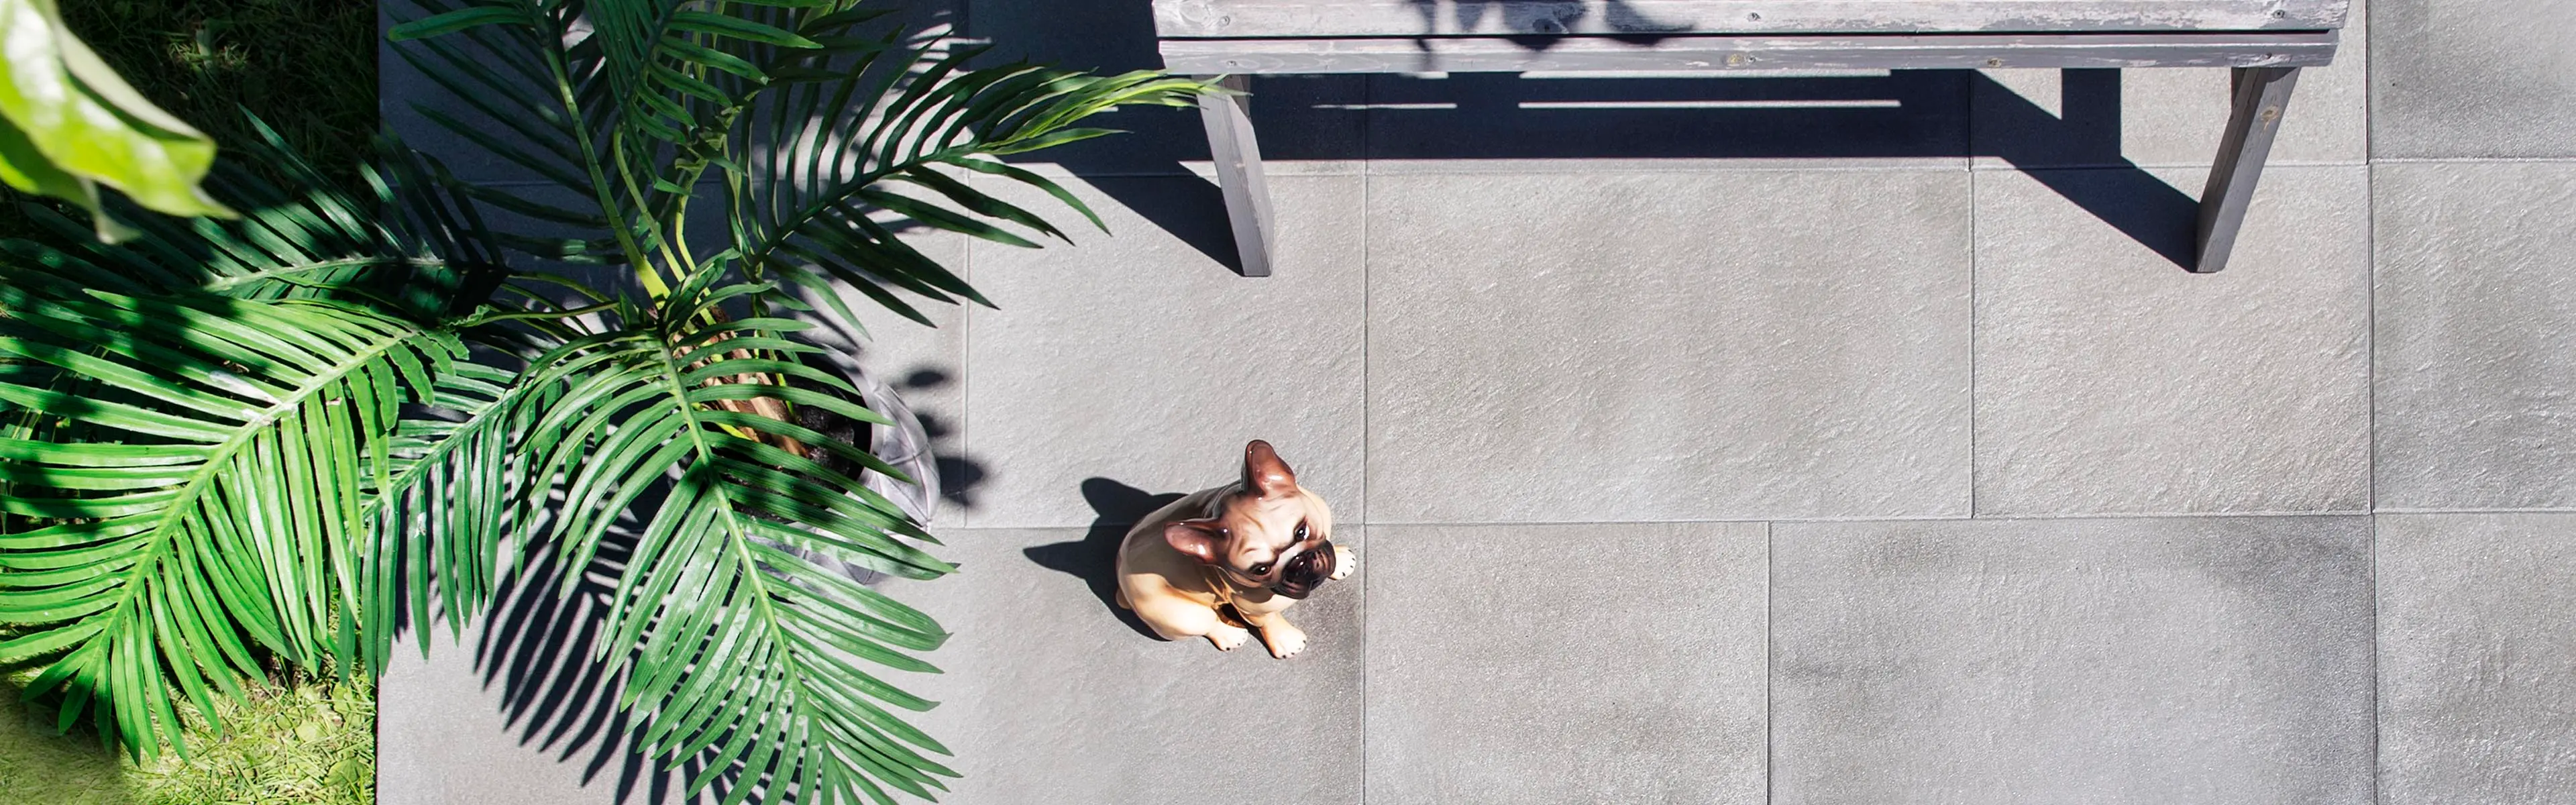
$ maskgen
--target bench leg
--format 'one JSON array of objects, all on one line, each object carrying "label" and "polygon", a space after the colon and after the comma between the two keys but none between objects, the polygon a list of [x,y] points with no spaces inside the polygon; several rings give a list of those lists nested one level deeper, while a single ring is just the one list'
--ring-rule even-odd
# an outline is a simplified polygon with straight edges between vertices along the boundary
[{"label": "bench leg", "polygon": [[2226,265],[2298,75],[2299,68],[2233,68],[2231,78],[2233,109],[2201,199],[2196,231],[2194,272],[2207,273],[2219,271]]},{"label": "bench leg", "polygon": [[[1265,277],[1271,274],[1273,242],[1276,230],[1259,151],[1244,95],[1206,95],[1199,102],[1219,184],[1237,247],[1244,277]],[[1222,78],[1223,87],[1240,92],[1249,90],[1247,77],[1239,75]]]}]

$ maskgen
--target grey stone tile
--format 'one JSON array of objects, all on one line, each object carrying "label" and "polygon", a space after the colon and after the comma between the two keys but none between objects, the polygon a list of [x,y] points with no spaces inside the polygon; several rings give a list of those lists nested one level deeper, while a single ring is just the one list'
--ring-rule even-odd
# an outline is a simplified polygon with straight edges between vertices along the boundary
[{"label": "grey stone tile", "polygon": [[1618,171],[1771,168],[1915,168],[1963,166],[1967,139],[1967,74],[1956,71],[1848,71],[1735,76],[1456,73],[1369,76],[1368,149],[1370,173],[1510,173],[1605,169]]},{"label": "grey stone tile", "polygon": [[1730,172],[1691,174],[1370,176],[1369,441],[1372,522],[1546,522],[1966,515],[1968,499],[1969,243],[1966,172]]},{"label": "grey stone tile", "polygon": [[[696,799],[681,796],[687,778],[633,753],[626,731],[630,722],[611,707],[624,677],[600,677],[591,661],[591,633],[597,612],[578,605],[553,607],[530,599],[531,608],[504,608],[516,617],[492,619],[467,629],[460,643],[442,623],[433,629],[431,655],[424,660],[413,643],[399,645],[377,688],[377,805],[606,805],[638,802],[715,803],[718,791],[703,791]],[[551,603],[554,588],[545,586],[536,596]]]},{"label": "grey stone tile", "polygon": [[377,708],[378,805],[443,805],[466,802],[512,805],[569,802],[614,802],[608,786],[584,796],[579,766],[556,762],[548,753],[515,743],[516,733],[474,667],[469,647],[455,645],[440,628],[429,660],[403,645],[379,682]]},{"label": "grey stone tile", "polygon": [[2096,803],[2370,803],[2373,793],[2371,522],[2357,516],[1794,524],[1775,525],[1772,578],[1772,802],[1783,803]]},{"label": "grey stone tile", "polygon": [[2376,158],[2489,157],[2576,157],[2576,8],[2555,0],[2382,0],[2377,6],[2381,22],[2369,41],[2375,63],[2371,76],[2372,155]]},{"label": "grey stone tile", "polygon": [[2568,640],[2568,618],[2576,613],[2576,589],[2567,584],[2565,568],[2576,561],[2576,516],[2557,514],[2382,515],[2378,521],[2380,801],[2386,805],[2552,802],[2576,800],[2576,770],[2566,760],[2576,753],[2576,710],[2576,644]]},{"label": "grey stone tile", "polygon": [[[2267,171],[2231,262],[2220,274],[2192,274],[2068,197],[2100,202],[2173,191],[2155,180],[2179,181],[2193,170],[2096,170],[1978,173],[1976,503],[1978,514],[2360,511],[2369,508],[2369,191],[2366,167],[2282,167]],[[2187,248],[2191,203],[2175,208],[2181,239],[2155,238]],[[2110,204],[2114,217],[2135,212]]]},{"label": "grey stone tile", "polygon": [[1082,575],[1108,570],[1121,528],[946,532],[943,556],[960,562],[960,574],[931,582],[888,582],[887,592],[929,613],[955,636],[928,658],[946,673],[903,684],[942,705],[922,717],[923,728],[957,751],[955,768],[964,775],[943,802],[1206,803],[1353,805],[1359,801],[1365,635],[1362,586],[1371,573],[1367,539],[1356,526],[1340,526],[1333,538],[1360,551],[1360,568],[1350,580],[1329,584],[1288,613],[1314,641],[1299,656],[1278,661],[1255,646],[1221,653],[1202,640],[1164,642],[1130,628]]},{"label": "grey stone tile", "polygon": [[2414,163],[2375,166],[2377,252],[2375,405],[2377,494],[2381,508],[2544,508],[2576,505],[2576,430],[2569,427],[2576,390],[2576,282],[2568,272],[2570,252],[2576,250],[2576,163]]},{"label": "grey stone tile", "polygon": [[[1256,437],[1274,442],[1306,486],[1329,500],[1341,522],[1362,521],[1362,274],[1359,237],[1361,177],[1274,177],[1271,186],[1281,231],[1274,277],[1241,278],[1209,253],[1233,254],[1215,187],[1196,177],[1108,178],[1069,185],[1097,208],[1115,236],[1067,227],[1079,245],[1030,250],[978,242],[973,247],[974,278],[998,307],[968,313],[970,459],[989,469],[967,521],[978,528],[1089,524],[1097,515],[1078,490],[1085,478],[1105,478],[1156,491],[1194,491],[1236,478],[1243,444]],[[1014,189],[995,192],[1030,205],[1054,204],[1039,193]]]},{"label": "grey stone tile", "polygon": [[1363,570],[1372,574],[1370,604],[1382,616],[1369,621],[1367,758],[1369,802],[1396,805],[1456,803],[1763,803],[1765,734],[1766,527],[1758,523],[1379,527]]},{"label": "grey stone tile", "polygon": [[[2007,168],[2086,167],[2131,164],[2146,166],[2207,166],[2215,157],[2231,107],[2229,70],[2224,68],[2161,68],[2069,71],[2024,69],[1984,70],[1970,84],[1972,145],[1979,167]],[[2359,164],[2370,155],[2370,48],[2365,1],[2355,0],[2332,65],[2302,70],[2267,164]],[[2194,176],[2186,187],[2196,195],[2206,177]]]}]

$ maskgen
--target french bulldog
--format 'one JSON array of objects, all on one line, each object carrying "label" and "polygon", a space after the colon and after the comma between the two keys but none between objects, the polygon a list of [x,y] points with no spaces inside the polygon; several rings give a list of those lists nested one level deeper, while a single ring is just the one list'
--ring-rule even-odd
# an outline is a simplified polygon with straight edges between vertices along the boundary
[{"label": "french bulldog", "polygon": [[1272,656],[1285,659],[1303,651],[1307,636],[1284,617],[1284,611],[1326,581],[1345,579],[1357,566],[1351,550],[1331,544],[1332,515],[1324,500],[1299,486],[1291,469],[1265,441],[1255,440],[1246,445],[1240,481],[1190,494],[1150,514],[1126,534],[1117,558],[1118,605],[1131,610],[1160,636],[1174,640],[1203,636],[1222,652],[1244,645],[1256,629]]}]

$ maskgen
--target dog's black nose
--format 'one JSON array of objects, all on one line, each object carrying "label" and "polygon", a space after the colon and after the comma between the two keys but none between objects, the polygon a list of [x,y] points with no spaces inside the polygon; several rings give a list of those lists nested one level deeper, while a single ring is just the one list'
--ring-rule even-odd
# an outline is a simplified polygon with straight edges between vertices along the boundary
[{"label": "dog's black nose", "polygon": [[1303,598],[1331,577],[1337,562],[1336,551],[1328,539],[1314,548],[1290,557],[1280,572],[1280,583],[1272,589],[1292,598]]}]

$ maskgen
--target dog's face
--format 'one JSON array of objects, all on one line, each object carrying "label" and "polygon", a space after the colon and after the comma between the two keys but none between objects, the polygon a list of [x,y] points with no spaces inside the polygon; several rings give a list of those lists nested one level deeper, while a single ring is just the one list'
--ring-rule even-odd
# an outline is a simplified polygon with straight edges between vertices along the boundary
[{"label": "dog's face", "polygon": [[1241,486],[1220,498],[1208,517],[1175,522],[1165,528],[1164,537],[1176,550],[1222,572],[1234,586],[1247,590],[1265,588],[1293,599],[1302,599],[1331,576],[1337,556],[1329,541],[1332,514],[1321,499],[1298,486],[1293,472],[1267,442],[1256,440],[1246,445]]}]

